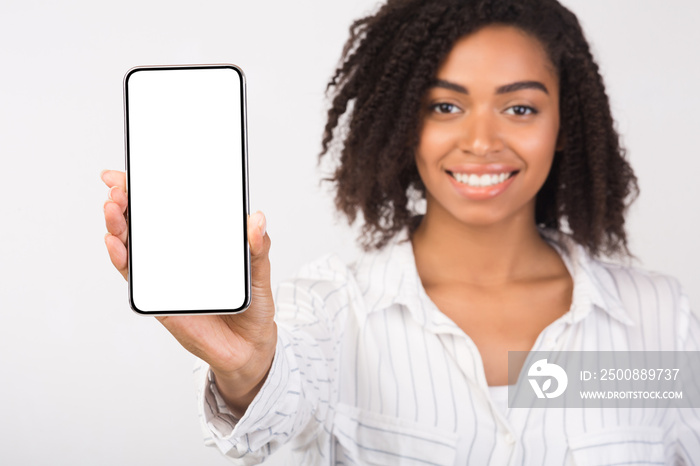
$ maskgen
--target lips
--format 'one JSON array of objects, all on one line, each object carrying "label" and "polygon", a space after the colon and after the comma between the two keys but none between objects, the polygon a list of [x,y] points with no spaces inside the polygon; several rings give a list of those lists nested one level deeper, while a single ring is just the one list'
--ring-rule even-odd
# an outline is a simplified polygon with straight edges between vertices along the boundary
[{"label": "lips", "polygon": [[497,196],[505,190],[511,184],[513,179],[519,172],[518,168],[505,164],[489,164],[485,165],[467,165],[453,166],[445,170],[452,184],[462,196],[475,200],[483,200],[492,198]]}]

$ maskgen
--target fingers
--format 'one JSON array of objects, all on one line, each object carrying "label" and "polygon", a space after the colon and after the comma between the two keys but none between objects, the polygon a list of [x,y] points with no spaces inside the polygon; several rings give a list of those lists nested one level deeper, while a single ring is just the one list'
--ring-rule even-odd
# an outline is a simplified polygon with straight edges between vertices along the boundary
[{"label": "fingers", "polygon": [[103,170],[101,177],[110,188],[108,192],[108,199],[104,204],[104,208],[105,220],[108,232],[125,244],[127,237],[127,225],[125,215],[128,203],[128,198],[124,188],[125,184],[125,176],[124,172],[112,170]]},{"label": "fingers", "polygon": [[128,233],[127,222],[124,215],[124,211],[116,202],[107,200],[104,205],[104,213],[106,226],[108,232],[120,240],[122,244],[126,244]]},{"label": "fingers", "polygon": [[107,202],[111,201],[116,203],[122,213],[125,213],[128,203],[128,199],[127,195],[120,186],[113,186],[108,192],[108,200]]},{"label": "fingers", "polygon": [[120,239],[124,243],[126,243],[127,235],[127,224],[125,214],[128,203],[128,199],[126,193],[118,186],[113,186],[108,193],[108,199],[104,204],[104,211],[106,224],[108,232]]},{"label": "fingers", "polygon": [[126,177],[125,172],[121,171],[113,170],[104,170],[99,174],[104,183],[109,187],[118,186],[122,188],[125,193],[126,189]]},{"label": "fingers", "polygon": [[104,239],[111,260],[116,269],[120,272],[125,279],[128,279],[128,255],[126,245],[128,234],[127,222],[125,214],[128,203],[128,198],[126,192],[126,178],[124,172],[113,170],[103,170],[100,176],[103,181],[110,188],[108,192],[108,199],[103,205],[106,226],[108,231]]},{"label": "fingers", "polygon": [[125,244],[119,239],[108,232],[105,236],[105,241],[111,261],[116,269],[121,273],[125,280],[128,280],[128,271],[127,250]]}]

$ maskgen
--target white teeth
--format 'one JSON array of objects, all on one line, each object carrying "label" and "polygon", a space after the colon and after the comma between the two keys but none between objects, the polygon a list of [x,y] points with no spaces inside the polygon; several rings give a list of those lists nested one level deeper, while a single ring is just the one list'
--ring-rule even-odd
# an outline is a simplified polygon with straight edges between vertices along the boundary
[{"label": "white teeth", "polygon": [[453,177],[459,182],[474,187],[483,187],[492,186],[501,183],[510,177],[510,173],[490,174],[477,175],[475,174],[453,173]]}]

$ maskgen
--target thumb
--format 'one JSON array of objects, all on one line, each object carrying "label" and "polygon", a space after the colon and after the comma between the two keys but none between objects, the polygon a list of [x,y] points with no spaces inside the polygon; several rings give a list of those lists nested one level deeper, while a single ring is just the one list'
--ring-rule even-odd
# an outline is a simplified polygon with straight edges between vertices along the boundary
[{"label": "thumb", "polygon": [[256,288],[270,289],[270,274],[269,251],[271,243],[269,236],[266,232],[266,219],[263,213],[259,211],[248,217],[247,231],[251,257],[251,285]]}]

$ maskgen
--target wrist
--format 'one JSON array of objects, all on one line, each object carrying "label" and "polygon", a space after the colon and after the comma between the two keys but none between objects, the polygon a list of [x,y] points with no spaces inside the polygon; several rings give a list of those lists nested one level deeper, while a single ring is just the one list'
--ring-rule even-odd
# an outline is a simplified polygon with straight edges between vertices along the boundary
[{"label": "wrist", "polygon": [[277,329],[275,324],[271,337],[256,349],[253,356],[246,365],[235,371],[227,372],[211,367],[217,389],[231,411],[240,418],[262,387],[270,371],[277,347]]}]

